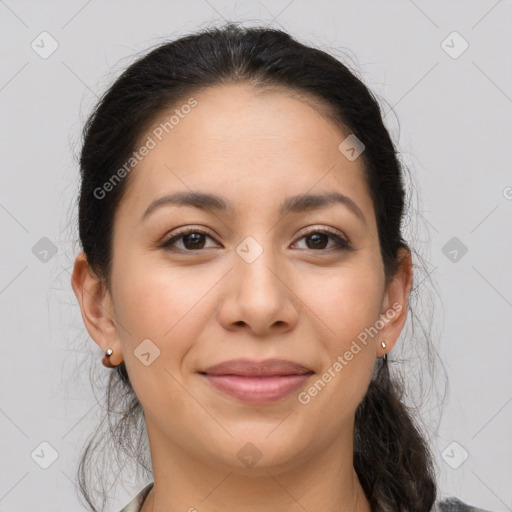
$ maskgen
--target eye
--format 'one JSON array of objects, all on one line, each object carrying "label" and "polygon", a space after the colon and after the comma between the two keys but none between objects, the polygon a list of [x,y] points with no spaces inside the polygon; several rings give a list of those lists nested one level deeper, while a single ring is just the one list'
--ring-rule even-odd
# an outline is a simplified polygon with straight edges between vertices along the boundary
[{"label": "eye", "polygon": [[[212,239],[210,235],[203,231],[196,229],[189,229],[191,228],[181,231],[162,243],[160,247],[176,252],[180,251],[189,252],[196,250],[204,249],[204,237]],[[174,247],[175,242],[182,240],[183,247]]]},{"label": "eye", "polygon": [[[307,239],[311,240],[309,244],[306,242],[307,249],[313,249],[319,251],[323,250],[328,252],[344,250],[347,250],[351,248],[350,244],[336,232],[327,228],[320,230],[317,229],[306,232],[302,231],[301,233],[302,237],[298,240]],[[329,238],[334,241],[334,247],[328,248],[325,247]]]}]

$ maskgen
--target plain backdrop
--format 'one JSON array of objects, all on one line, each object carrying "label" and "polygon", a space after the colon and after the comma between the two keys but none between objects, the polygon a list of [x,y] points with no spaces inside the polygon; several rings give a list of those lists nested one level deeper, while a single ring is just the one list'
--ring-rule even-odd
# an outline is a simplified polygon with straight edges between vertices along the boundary
[{"label": "plain backdrop", "polygon": [[[59,511],[84,510],[77,498],[75,471],[81,447],[96,425],[96,401],[89,385],[85,360],[101,356],[95,343],[88,337],[69,281],[76,250],[76,198],[79,172],[76,162],[83,123],[102,92],[139,53],[158,43],[225,20],[245,20],[246,24],[269,24],[334,54],[359,71],[361,77],[382,101],[387,125],[412,176],[417,196],[418,239],[411,242],[426,256],[430,278],[436,281],[434,334],[448,376],[450,389],[434,449],[440,469],[440,496],[454,495],[467,502],[493,511],[512,510],[512,196],[512,1],[427,1],[423,0],[367,1],[288,0],[227,2],[223,0],[159,1],[0,1],[0,106],[1,113],[0,262],[0,376],[0,511],[18,512],[39,509]],[[120,510],[144,484],[134,481],[114,492],[111,511]]]}]

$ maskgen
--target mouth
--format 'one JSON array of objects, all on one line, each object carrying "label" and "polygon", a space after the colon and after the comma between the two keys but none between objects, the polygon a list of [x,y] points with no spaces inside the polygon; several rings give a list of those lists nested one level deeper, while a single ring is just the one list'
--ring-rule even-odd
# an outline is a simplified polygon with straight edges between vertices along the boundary
[{"label": "mouth", "polygon": [[247,403],[258,404],[264,404],[274,402],[287,396],[297,390],[314,374],[313,370],[294,362],[280,359],[265,360],[260,362],[243,359],[238,359],[225,362],[211,367],[204,371],[199,372],[214,388],[231,397]]}]

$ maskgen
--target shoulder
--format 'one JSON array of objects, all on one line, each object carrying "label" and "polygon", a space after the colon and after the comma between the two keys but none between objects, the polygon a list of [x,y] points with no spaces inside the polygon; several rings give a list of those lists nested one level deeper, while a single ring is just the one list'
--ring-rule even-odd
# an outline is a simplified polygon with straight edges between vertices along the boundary
[{"label": "shoulder", "polygon": [[462,501],[456,497],[450,497],[442,499],[436,502],[432,512],[490,512],[490,511],[468,504]]},{"label": "shoulder", "polygon": [[120,510],[120,512],[138,512],[141,510],[143,503],[149,492],[153,486],[153,482],[151,482],[138,493],[133,499],[133,500]]}]

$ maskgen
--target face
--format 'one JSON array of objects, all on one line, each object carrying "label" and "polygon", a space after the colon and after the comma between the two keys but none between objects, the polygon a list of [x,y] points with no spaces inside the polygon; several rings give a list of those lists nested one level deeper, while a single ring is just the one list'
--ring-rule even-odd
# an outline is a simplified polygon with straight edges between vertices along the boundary
[{"label": "face", "polygon": [[[325,118],[314,105],[283,90],[261,93],[248,86],[233,85],[214,88],[194,95],[197,104],[167,133],[147,131],[156,144],[130,174],[130,183],[115,215],[111,291],[101,296],[102,308],[81,309],[90,334],[103,349],[114,348],[113,363],[124,360],[135,392],[143,407],[152,446],[158,445],[162,453],[182,454],[212,466],[224,465],[244,471],[243,453],[259,458],[256,468],[288,468],[328,450],[340,440],[351,447],[354,414],[369,385],[376,358],[391,349],[403,326],[410,281],[400,276],[386,288],[374,210],[363,174],[362,159],[348,160],[338,147],[347,136]],[[274,378],[277,389],[291,385],[289,393],[233,395],[223,391],[201,372],[219,363],[241,358],[259,361],[276,358],[298,363],[312,372],[303,377]],[[219,199],[197,205],[155,201],[178,192],[209,194]],[[307,201],[308,195],[323,196],[336,194],[351,201]],[[88,286],[76,264],[74,277],[78,296],[78,282]],[[173,111],[159,118],[152,129],[169,118]]]}]

